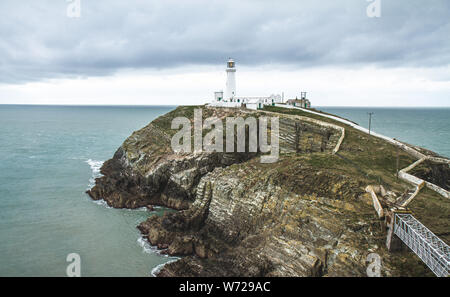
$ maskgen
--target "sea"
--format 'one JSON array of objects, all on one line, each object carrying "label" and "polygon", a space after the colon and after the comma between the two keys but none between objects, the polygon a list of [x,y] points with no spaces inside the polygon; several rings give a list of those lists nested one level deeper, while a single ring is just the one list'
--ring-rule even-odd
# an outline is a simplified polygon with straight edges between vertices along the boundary
[{"label": "sea", "polygon": [[115,151],[132,132],[141,128],[157,117],[175,108],[174,106],[131,107],[95,106],[34,106],[0,105],[0,276],[65,276],[68,265],[67,256],[73,253],[80,255],[80,276],[152,276],[152,270],[157,269],[164,263],[174,259],[159,254],[143,240],[136,226],[150,216],[161,215],[168,210],[160,208],[153,212],[144,209],[132,210],[108,208],[104,202],[94,202],[85,194],[86,190],[94,185],[94,179],[100,175],[100,168],[104,161],[112,157]]},{"label": "sea", "polygon": [[[67,267],[73,263],[66,258],[73,253],[80,255],[80,276],[153,276],[163,264],[177,259],[160,254],[142,238],[136,226],[150,216],[161,215],[170,210],[161,207],[152,212],[145,209],[130,210],[109,208],[104,202],[94,202],[84,192],[94,185],[95,177],[100,176],[100,168],[104,161],[112,157],[115,151],[132,132],[141,128],[157,117],[175,108],[175,106],[60,106],[0,105],[0,276],[67,276]],[[319,107],[320,110],[338,115],[368,127],[368,113],[373,111],[371,127],[374,131],[403,141],[430,149],[446,157],[450,157],[450,108],[379,108]]]},{"label": "sea", "polygon": [[365,128],[369,128],[369,120],[371,116],[371,130],[383,135],[414,145],[422,147],[433,151],[445,157],[450,158],[450,107],[416,108],[412,108],[397,107],[399,108],[385,107],[318,107],[316,109],[345,118],[354,122]]}]

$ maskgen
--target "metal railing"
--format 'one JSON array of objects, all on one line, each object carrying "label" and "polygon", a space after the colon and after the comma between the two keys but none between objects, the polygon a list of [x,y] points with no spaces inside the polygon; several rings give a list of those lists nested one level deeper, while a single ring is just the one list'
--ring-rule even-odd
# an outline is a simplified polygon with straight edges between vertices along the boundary
[{"label": "metal railing", "polygon": [[449,277],[450,259],[450,249],[448,245],[440,239],[410,214],[395,214],[394,228],[394,232],[412,251],[416,253],[423,262],[439,277]]}]

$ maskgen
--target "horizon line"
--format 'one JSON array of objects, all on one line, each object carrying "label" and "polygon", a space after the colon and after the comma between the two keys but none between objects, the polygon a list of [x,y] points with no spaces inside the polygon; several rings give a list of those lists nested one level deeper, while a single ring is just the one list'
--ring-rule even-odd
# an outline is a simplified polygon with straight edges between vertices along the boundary
[{"label": "horizon line", "polygon": [[[31,103],[0,103],[0,106],[49,106],[86,107],[145,107],[149,107],[156,106],[154,107],[171,106],[197,106],[204,105],[207,103],[201,104],[59,104]],[[311,106],[311,108],[319,108],[323,107],[338,108],[425,108],[450,108],[450,106],[421,106],[417,105],[411,106],[368,106],[360,105],[362,106],[354,105],[320,105],[316,106]]]}]

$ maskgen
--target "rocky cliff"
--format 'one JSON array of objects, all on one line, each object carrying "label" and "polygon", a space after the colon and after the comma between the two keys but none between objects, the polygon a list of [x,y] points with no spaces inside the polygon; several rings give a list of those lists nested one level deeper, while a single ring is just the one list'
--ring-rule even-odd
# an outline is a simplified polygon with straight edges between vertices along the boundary
[{"label": "rocky cliff", "polygon": [[[384,247],[385,227],[375,214],[370,197],[364,190],[369,183],[376,182],[399,194],[407,187],[395,179],[390,161],[397,155],[394,147],[345,126],[345,137],[339,155],[332,154],[343,134],[329,122],[300,115],[277,113],[280,118],[280,160],[272,164],[260,164],[259,153],[212,153],[176,154],[171,151],[170,140],[176,131],[170,129],[171,120],[181,115],[193,120],[193,107],[180,107],[170,113],[159,118],[130,136],[117,151],[112,159],[105,162],[101,170],[103,177],[96,180],[96,185],[87,193],[94,199],[103,199],[111,206],[118,208],[132,208],[160,204],[180,211],[161,216],[151,216],[138,227],[151,244],[165,249],[166,254],[184,256],[178,261],[167,265],[160,271],[159,276],[365,276],[367,267],[366,258],[369,253],[376,252],[383,258],[382,274],[386,276],[397,275],[431,275],[426,267],[411,253],[389,254]],[[267,112],[217,108],[203,108],[203,118],[214,116],[223,119],[228,116],[259,117]],[[406,164],[413,160],[406,154],[401,152],[401,163]],[[433,193],[427,193],[427,204],[439,200]],[[422,215],[427,212],[421,208]]]}]

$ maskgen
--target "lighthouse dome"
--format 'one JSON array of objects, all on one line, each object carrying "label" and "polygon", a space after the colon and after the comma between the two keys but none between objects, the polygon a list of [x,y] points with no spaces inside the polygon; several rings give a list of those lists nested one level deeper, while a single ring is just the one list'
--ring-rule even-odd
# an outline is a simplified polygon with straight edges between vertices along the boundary
[{"label": "lighthouse dome", "polygon": [[235,68],[235,63],[233,59],[229,58],[228,62],[227,63],[227,67],[230,68]]}]

